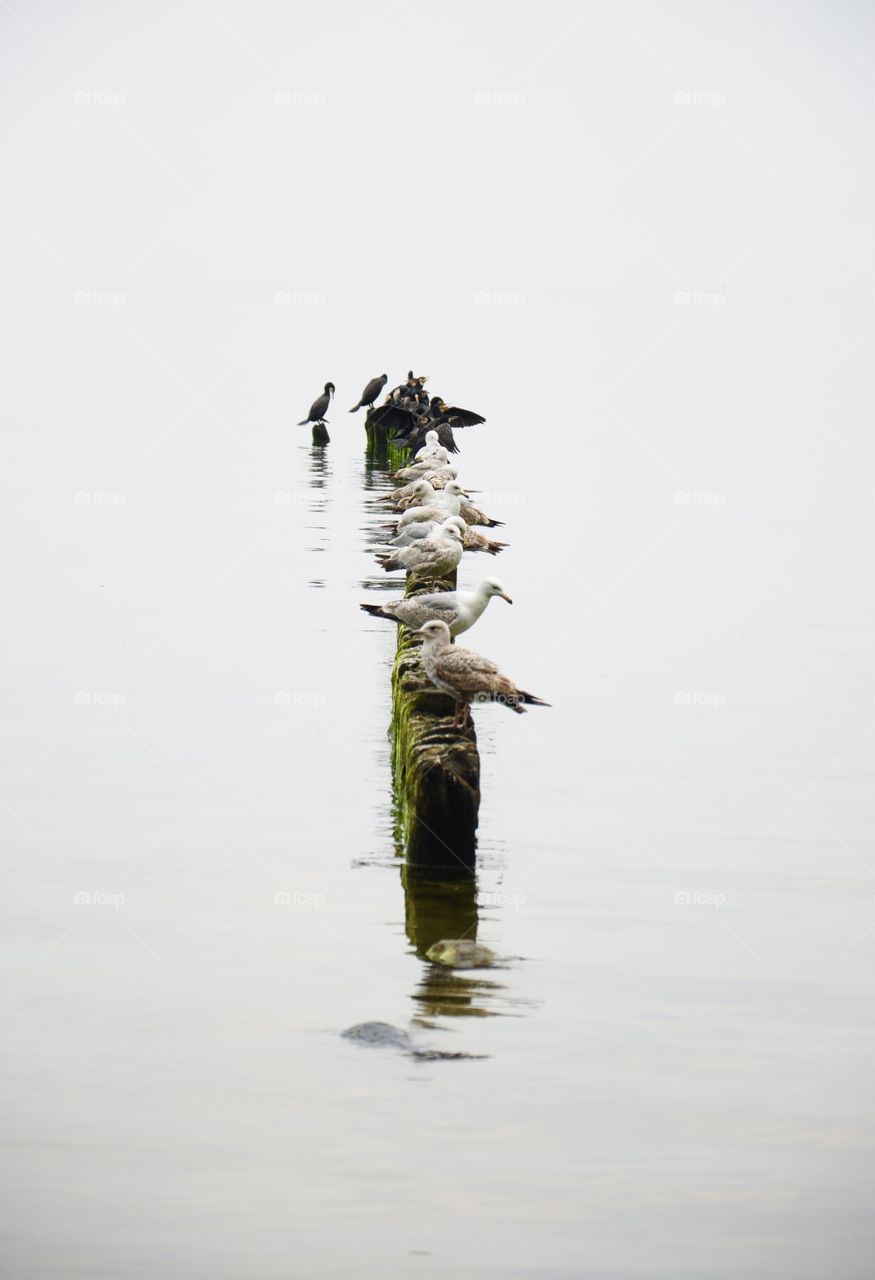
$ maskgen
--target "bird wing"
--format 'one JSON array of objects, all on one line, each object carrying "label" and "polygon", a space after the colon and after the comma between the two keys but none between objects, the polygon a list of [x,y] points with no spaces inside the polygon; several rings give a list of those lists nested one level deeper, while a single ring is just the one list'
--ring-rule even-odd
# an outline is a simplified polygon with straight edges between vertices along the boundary
[{"label": "bird wing", "polygon": [[448,592],[442,593],[437,592],[419,597],[412,597],[413,600],[427,608],[433,616],[442,618],[449,621],[451,616],[455,618],[459,609],[458,600],[455,592]]},{"label": "bird wing", "polygon": [[411,427],[415,420],[412,412],[400,406],[393,404],[384,404],[373,410],[371,414],[371,422],[376,425],[383,426],[392,432]]},{"label": "bird wing", "polygon": [[457,407],[451,407],[447,406],[444,411],[445,417],[453,421],[453,425],[458,425],[464,427],[483,423],[487,420],[483,416],[471,411]]},{"label": "bird wing", "polygon": [[473,695],[490,687],[499,673],[496,665],[490,660],[469,650],[456,647],[452,647],[441,653],[437,659],[436,668],[438,674],[461,693]]},{"label": "bird wing", "polygon": [[[398,613],[403,623],[416,630],[428,620],[439,619],[450,625],[454,622],[458,614],[458,606],[454,603],[437,602],[439,593],[433,593],[427,596],[413,597],[405,600],[403,609]],[[454,596],[454,592],[445,594]]]}]

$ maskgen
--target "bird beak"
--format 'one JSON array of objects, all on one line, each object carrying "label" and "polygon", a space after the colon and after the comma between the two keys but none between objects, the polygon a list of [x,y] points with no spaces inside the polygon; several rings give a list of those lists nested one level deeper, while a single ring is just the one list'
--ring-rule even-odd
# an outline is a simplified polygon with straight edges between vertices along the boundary
[{"label": "bird beak", "polygon": [[507,603],[512,605],[513,601],[511,597],[502,591],[501,596]]}]

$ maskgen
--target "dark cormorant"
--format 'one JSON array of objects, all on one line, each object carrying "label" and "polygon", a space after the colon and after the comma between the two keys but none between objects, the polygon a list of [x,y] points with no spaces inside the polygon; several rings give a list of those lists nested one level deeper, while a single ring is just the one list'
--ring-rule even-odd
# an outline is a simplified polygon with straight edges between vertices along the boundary
[{"label": "dark cormorant", "polygon": [[388,379],[388,374],[383,374],[376,378],[371,379],[366,386],[361,396],[360,401],[348,412],[353,413],[362,407],[372,408],[374,402],[380,394]]},{"label": "dark cormorant", "polygon": [[371,424],[383,427],[393,435],[403,435],[410,432],[416,427],[419,415],[410,408],[405,406],[398,402],[391,401],[379,406],[371,411],[370,418]]},{"label": "dark cormorant", "polygon": [[438,395],[431,398],[430,405],[433,418],[437,421],[448,421],[455,425],[462,427],[484,423],[485,418],[475,412],[447,405]]},{"label": "dark cormorant", "polygon": [[392,389],[390,393],[391,398],[398,401],[405,396],[417,396],[422,389],[429,375],[414,375],[413,371],[409,370],[406,382],[399,385]]},{"label": "dark cormorant", "polygon": [[326,413],[328,409],[331,397],[335,390],[334,383],[326,382],[323,393],[311,405],[308,416],[297,425],[306,425],[310,423],[324,424]]}]

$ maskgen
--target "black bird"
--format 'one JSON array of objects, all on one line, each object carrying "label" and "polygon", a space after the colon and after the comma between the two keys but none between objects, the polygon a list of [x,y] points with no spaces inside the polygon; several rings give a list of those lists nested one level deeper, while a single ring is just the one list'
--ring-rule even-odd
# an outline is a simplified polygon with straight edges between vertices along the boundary
[{"label": "black bird", "polygon": [[369,381],[364,390],[359,401],[349,412],[353,413],[362,407],[372,408],[374,402],[380,394],[388,379],[388,374],[384,374]]},{"label": "black bird", "polygon": [[401,436],[414,430],[421,415],[416,414],[413,409],[405,406],[398,402],[390,401],[371,410],[370,420],[373,425],[384,427],[390,434]]},{"label": "black bird", "polygon": [[312,423],[323,425],[325,421],[325,415],[328,409],[331,397],[334,393],[335,387],[333,383],[326,382],[323,393],[311,405],[308,416],[297,425],[305,425]]},{"label": "black bird", "polygon": [[390,395],[392,399],[399,401],[403,398],[408,396],[415,397],[422,391],[424,384],[428,380],[428,375],[415,375],[411,369],[408,373],[407,381],[392,389]]},{"label": "black bird", "polygon": [[453,425],[451,421],[435,421],[423,416],[409,433],[403,439],[403,444],[415,454],[418,450],[424,446],[427,433],[431,430],[437,431],[439,442],[450,454],[459,453],[458,446],[455,442],[453,434]]},{"label": "black bird", "polygon": [[485,418],[475,412],[447,405],[439,396],[433,396],[430,405],[433,418],[437,421],[446,421],[455,426],[463,427],[484,423]]},{"label": "black bird", "polygon": [[454,440],[452,426],[449,421],[435,421],[428,414],[412,410],[396,404],[385,404],[373,410],[370,419],[373,424],[385,428],[393,440],[415,452],[424,445],[427,432],[432,429],[437,431],[440,443],[451,453],[458,453],[458,447]]}]

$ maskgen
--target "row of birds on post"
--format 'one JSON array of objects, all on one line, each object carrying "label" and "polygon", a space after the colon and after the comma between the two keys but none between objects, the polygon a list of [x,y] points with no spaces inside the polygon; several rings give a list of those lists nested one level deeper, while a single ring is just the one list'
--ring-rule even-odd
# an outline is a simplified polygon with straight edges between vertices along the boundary
[{"label": "row of birds on post", "polygon": [[453,728],[465,730],[470,722],[470,704],[474,701],[501,702],[522,714],[526,704],[550,705],[515,685],[491,660],[454,644],[455,637],[472,628],[495,596],[513,602],[498,578],[484,578],[473,591],[441,589],[441,581],[456,572],[465,550],[498,555],[508,544],[493,540],[481,530],[502,525],[475,506],[458,479],[458,470],[450,461],[448,446],[441,442],[439,429],[429,428],[411,464],[392,474],[401,485],[379,500],[396,511],[396,523],[383,530],[388,544],[376,557],[385,571],[401,570],[431,584],[432,590],[380,605],[364,603],[360,607],[370,615],[396,623],[422,635],[422,666],[431,684],[454,699]]},{"label": "row of birds on post", "polygon": [[[449,405],[439,395],[430,395],[424,388],[428,375],[416,375],[410,370],[406,381],[391,389],[381,404],[376,404],[388,381],[388,375],[383,374],[370,380],[365,387],[358,402],[348,411],[352,414],[365,407],[368,425],[384,430],[393,441],[417,451],[424,447],[426,434],[431,430],[437,431],[439,444],[450,453],[458,452],[452,429],[485,423],[485,417],[471,410]],[[298,425],[312,425],[314,442],[328,443],[326,416],[336,389],[332,382],[326,382],[322,393],[311,405],[308,415]]]}]

